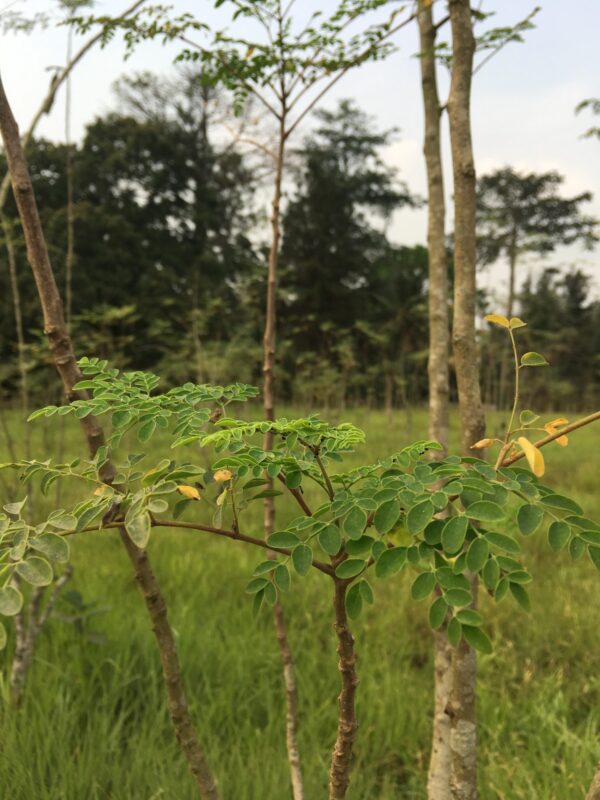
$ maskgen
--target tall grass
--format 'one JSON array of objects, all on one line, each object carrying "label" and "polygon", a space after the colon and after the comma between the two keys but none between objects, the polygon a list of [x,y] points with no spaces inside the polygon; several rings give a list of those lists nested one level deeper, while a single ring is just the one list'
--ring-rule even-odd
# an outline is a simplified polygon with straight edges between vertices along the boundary
[{"label": "tall grass", "polygon": [[[17,713],[0,709],[0,798],[18,800],[193,800],[196,791],[173,739],[165,705],[158,658],[142,604],[121,546],[112,532],[72,538],[75,575],[69,590],[80,594],[82,610],[68,592],[40,640],[22,708]],[[527,615],[508,597],[498,605],[481,598],[495,646],[493,655],[479,658],[481,800],[580,800],[600,754],[600,575],[586,559],[575,563],[549,550],[543,532],[522,543],[534,577],[531,614]],[[280,663],[268,611],[255,620],[243,588],[260,556],[243,545],[198,533],[161,531],[154,534],[149,549],[168,601],[179,644],[193,714],[225,800],[284,800],[289,797]],[[376,602],[354,625],[358,651],[360,727],[350,800],[424,799],[432,707],[432,667],[426,603],[414,603],[409,596],[410,575],[375,583]],[[284,601],[299,680],[300,734],[307,798],[325,798],[329,753],[335,734],[338,681],[329,581],[317,573],[296,581]],[[573,434],[570,448],[547,450],[547,482],[578,500],[589,515],[600,519],[600,495],[597,488],[600,428]],[[384,413],[356,410],[344,415],[367,431],[367,446],[353,457],[354,464],[377,458],[425,435],[426,419],[424,412],[397,413],[390,426]],[[50,456],[56,429],[34,422],[31,451],[37,456]],[[74,457],[81,451],[79,431],[66,424],[66,454]],[[259,532],[261,510],[258,503],[246,529]],[[9,420],[17,447],[21,437],[17,418]],[[53,499],[35,494],[39,514]],[[159,457],[160,441],[148,456],[148,463]],[[74,489],[64,489],[62,503],[66,506]],[[0,443],[0,462],[8,458]],[[4,496],[11,488],[0,484]]]}]

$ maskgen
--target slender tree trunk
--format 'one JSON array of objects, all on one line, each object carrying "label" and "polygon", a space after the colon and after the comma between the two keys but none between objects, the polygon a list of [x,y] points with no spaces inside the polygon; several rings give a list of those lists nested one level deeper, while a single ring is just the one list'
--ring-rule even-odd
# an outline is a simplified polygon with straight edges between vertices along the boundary
[{"label": "slender tree trunk", "polygon": [[[71,117],[71,77],[70,72],[66,79],[65,118],[65,139],[67,148],[66,167],[67,198],[67,246],[65,264],[65,312],[67,329],[70,334],[72,310],[72,286],[74,255],[74,200],[73,157],[71,145],[70,127]],[[70,27],[68,32],[67,45],[67,64],[72,60],[72,28]]]},{"label": "slender tree trunk", "polygon": [[[280,120],[275,168],[274,187],[271,210],[271,240],[268,263],[265,324],[263,340],[263,408],[266,420],[275,420],[275,402],[274,373],[276,349],[276,306],[277,272],[281,231],[281,200],[286,138],[284,109]],[[274,622],[282,665],[285,691],[286,709],[286,739],[293,800],[304,800],[304,792],[297,732],[297,695],[293,657],[287,635],[284,612],[278,599],[274,607]],[[273,496],[264,500],[264,535],[268,537],[275,530],[275,505]],[[263,443],[266,451],[273,448],[273,436],[271,432],[266,432]],[[267,489],[273,489],[273,479],[267,476]]]},{"label": "slender tree trunk", "polygon": [[[16,123],[0,79],[0,126],[12,185],[27,248],[27,254],[36,284],[43,313],[44,329],[56,368],[60,375],[68,402],[87,395],[72,388],[82,377],[66,327],[61,299],[49,259],[33,190]],[[187,705],[173,631],[168,621],[166,607],[159,584],[152,570],[145,552],[137,548],[129,538],[125,530],[120,530],[121,539],[134,569],[135,577],[142,591],[159,650],[167,693],[169,711],[176,735],[196,782],[200,800],[219,800],[215,782],[197,738]],[[103,432],[96,419],[91,414],[80,421],[90,453],[94,455],[104,441]],[[114,468],[107,463],[103,477],[108,483],[114,478]]]},{"label": "slender tree trunk", "polygon": [[441,443],[446,451],[448,442],[449,352],[448,274],[445,240],[445,205],[440,133],[441,110],[437,85],[435,54],[436,31],[433,20],[432,4],[426,0],[420,0],[418,18],[420,37],[420,51],[421,77],[425,119],[424,151],[428,182],[428,231],[427,236],[429,264],[429,356],[428,365],[429,387],[429,437]]},{"label": "slender tree trunk", "polygon": [[339,697],[339,715],[337,736],[332,756],[329,781],[329,800],[344,800],[349,786],[353,748],[358,728],[355,707],[355,694],[359,682],[356,670],[356,658],[354,650],[354,639],[349,628],[345,604],[347,586],[345,582],[334,578],[335,587],[334,594],[335,628],[338,640],[339,671],[341,676],[341,691]]},{"label": "slender tree trunk", "polygon": [[[475,325],[476,291],[476,187],[470,116],[471,81],[475,46],[469,0],[450,0],[449,9],[452,34],[452,73],[448,105],[454,184],[454,210],[455,270],[453,343],[462,433],[462,452],[471,454],[470,446],[485,435],[485,422],[481,400]],[[476,728],[476,657],[474,651],[463,640],[453,654],[453,674],[449,711],[451,719],[452,800],[473,800],[477,799]]]},{"label": "slender tree trunk", "polygon": [[[420,50],[421,80],[425,122],[424,151],[428,182],[428,229],[429,291],[429,353],[428,366],[429,388],[429,437],[441,443],[445,450],[434,453],[441,459],[447,451],[449,420],[449,328],[447,260],[445,242],[445,204],[440,132],[441,110],[437,85],[435,54],[436,32],[431,1],[420,0],[418,15]],[[434,657],[434,707],[432,745],[427,786],[429,800],[450,800],[451,753],[450,748],[450,719],[447,713],[452,675],[451,670],[452,649],[448,641],[445,629],[433,631]]]},{"label": "slender tree trunk", "polygon": [[600,763],[598,763],[596,771],[592,783],[586,796],[585,800],[600,800]]}]

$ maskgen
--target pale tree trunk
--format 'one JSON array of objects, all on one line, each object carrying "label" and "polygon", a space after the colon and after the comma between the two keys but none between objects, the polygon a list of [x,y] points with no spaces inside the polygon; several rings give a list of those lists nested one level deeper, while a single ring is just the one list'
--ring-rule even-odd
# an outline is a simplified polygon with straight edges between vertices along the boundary
[{"label": "pale tree trunk", "polygon": [[[428,182],[428,232],[429,290],[429,355],[428,366],[429,388],[429,437],[443,445],[444,451],[433,451],[437,458],[443,458],[447,451],[449,420],[449,328],[447,260],[445,242],[445,206],[440,125],[442,112],[438,94],[435,55],[436,29],[434,24],[431,0],[419,0],[419,18],[421,79],[425,122],[424,151]],[[427,783],[428,800],[450,800],[451,753],[450,746],[450,718],[447,712],[452,678],[452,648],[448,642],[445,626],[433,632],[434,656],[434,706],[432,744]]]},{"label": "pale tree trunk", "polygon": [[592,783],[586,796],[585,800],[600,800],[600,763],[598,763],[596,771]]},{"label": "pale tree trunk", "polygon": [[[455,268],[453,344],[462,434],[462,453],[471,454],[470,446],[485,435],[485,422],[481,400],[475,325],[476,287],[476,191],[475,170],[471,136],[470,107],[472,73],[475,45],[469,0],[450,0],[449,9],[452,32],[452,69],[450,93],[448,103],[454,186],[454,262]],[[452,781],[451,788],[453,800],[473,800],[477,799],[476,728],[476,658],[474,650],[462,640],[453,655],[453,673],[449,712],[451,720]]]},{"label": "pale tree trunk", "polygon": [[[62,303],[50,262],[33,190],[16,123],[0,79],[0,125],[10,177],[27,248],[27,254],[37,288],[44,319],[44,330],[55,365],[61,378],[68,401],[88,396],[83,392],[75,391],[72,387],[82,379],[65,322]],[[173,631],[168,621],[166,605],[158,582],[152,570],[146,552],[138,549],[129,538],[125,530],[120,529],[121,539],[131,562],[149,614],[160,654],[170,715],[179,743],[194,777],[201,800],[219,800],[215,782],[197,738],[187,705]],[[80,421],[92,457],[104,441],[103,431],[94,417],[90,415]],[[110,483],[114,477],[114,468],[108,463],[103,472],[103,479]]]}]

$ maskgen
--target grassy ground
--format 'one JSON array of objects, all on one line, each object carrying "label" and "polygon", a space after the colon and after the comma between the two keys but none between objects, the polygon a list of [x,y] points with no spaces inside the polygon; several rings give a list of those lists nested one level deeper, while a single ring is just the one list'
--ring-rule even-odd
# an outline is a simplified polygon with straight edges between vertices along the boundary
[{"label": "grassy ground", "polygon": [[[87,606],[74,624],[75,605],[63,601],[40,641],[23,708],[17,713],[0,710],[0,797],[21,800],[193,800],[196,792],[174,742],[166,711],[158,658],[142,604],[117,537],[109,533],[73,542],[75,575],[71,585]],[[587,559],[573,564],[566,555],[553,555],[541,532],[523,545],[534,576],[531,614],[526,615],[507,597],[497,608],[483,600],[496,651],[479,659],[480,787],[482,800],[581,800],[600,753],[600,578]],[[288,798],[281,674],[269,613],[254,621],[244,587],[257,556],[244,546],[195,533],[169,532],[154,536],[149,549],[168,600],[195,720],[226,800],[284,800]],[[424,799],[430,737],[432,672],[430,639],[425,620],[428,605],[411,602],[403,574],[390,581],[376,583],[377,602],[355,625],[361,681],[358,704],[360,727],[350,800]],[[338,681],[328,581],[318,573],[296,582],[285,603],[299,683],[300,737],[308,800],[325,798],[329,753],[335,734]],[[600,519],[600,495],[597,487],[600,441],[600,426],[573,434],[570,448],[547,451],[547,482],[578,500],[589,515]],[[367,446],[355,460],[377,458],[425,435],[425,414],[398,412],[390,424],[383,412],[350,411],[346,416],[368,432]],[[34,422],[32,453],[41,457],[52,447],[60,421],[49,427]],[[80,452],[79,431],[66,428],[66,454]],[[22,446],[22,433],[14,416],[8,423],[17,447]],[[0,440],[0,461],[7,458],[6,446]],[[0,485],[3,498],[10,488]]]}]

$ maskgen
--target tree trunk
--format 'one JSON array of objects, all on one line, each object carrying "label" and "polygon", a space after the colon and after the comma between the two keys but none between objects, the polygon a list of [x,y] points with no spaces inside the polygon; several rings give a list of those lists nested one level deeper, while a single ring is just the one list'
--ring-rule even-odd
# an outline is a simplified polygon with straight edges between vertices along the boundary
[{"label": "tree trunk", "polygon": [[[44,330],[56,368],[60,375],[68,401],[87,396],[73,388],[82,378],[66,327],[61,299],[49,259],[35,198],[17,126],[0,79],[0,126],[10,175],[27,249],[27,255],[37,287],[44,320]],[[134,569],[135,577],[142,591],[159,650],[167,693],[169,711],[176,735],[196,782],[200,800],[219,800],[216,785],[196,736],[187,705],[173,631],[168,621],[166,606],[157,580],[150,566],[146,552],[138,549],[129,538],[125,530],[120,529],[121,538]],[[80,421],[91,456],[95,454],[104,441],[103,432],[96,419],[91,414]],[[108,463],[103,476],[108,483],[114,478],[114,468]]]},{"label": "tree trunk", "polygon": [[425,120],[424,152],[428,179],[428,231],[427,236],[429,264],[429,352],[428,366],[429,386],[429,437],[441,443],[446,451],[448,441],[449,345],[448,281],[445,239],[445,206],[440,127],[441,112],[436,77],[435,50],[436,31],[433,20],[432,4],[426,0],[420,0],[418,18],[420,37],[420,50],[421,78]]},{"label": "tree trunk", "polygon": [[[438,95],[435,55],[436,32],[431,2],[420,0],[418,15],[420,47],[421,80],[425,122],[424,151],[428,182],[428,229],[429,291],[429,353],[428,366],[429,388],[429,437],[443,445],[444,451],[433,451],[436,458],[443,458],[447,451],[449,420],[449,329],[447,261],[445,241],[445,206],[440,125],[442,113]],[[450,748],[450,719],[447,713],[452,675],[451,670],[452,651],[445,629],[433,632],[434,656],[434,705],[432,745],[427,784],[428,800],[450,800],[451,753]]]},{"label": "tree trunk", "polygon": [[585,800],[600,800],[600,762],[597,766],[596,772],[589,790],[586,796]]},{"label": "tree trunk", "polygon": [[335,619],[335,628],[338,640],[339,668],[342,686],[339,698],[339,716],[337,736],[332,757],[329,782],[329,800],[344,800],[349,785],[353,747],[358,728],[355,707],[355,694],[359,682],[356,670],[356,659],[354,651],[354,639],[349,628],[345,604],[347,587],[345,582],[335,579],[334,601]]},{"label": "tree trunk", "polygon": [[[280,211],[286,139],[285,122],[285,111],[283,111],[280,120],[271,215],[271,241],[268,262],[265,325],[263,340],[263,408],[266,420],[275,420],[274,370],[276,347],[276,293],[280,235]],[[297,733],[297,696],[293,658],[287,635],[284,612],[278,599],[274,608],[274,623],[282,664],[286,704],[286,739],[293,800],[304,800],[304,793]],[[264,528],[266,538],[275,530],[275,505],[273,496],[264,499]],[[273,436],[271,432],[266,432],[263,443],[265,451],[273,448]],[[273,479],[267,475],[267,488],[273,490]]]},{"label": "tree trunk", "polygon": [[[462,452],[466,455],[472,453],[470,446],[485,435],[485,422],[481,400],[475,325],[476,281],[476,184],[470,120],[470,103],[473,60],[475,48],[469,0],[450,0],[449,9],[452,34],[452,69],[450,93],[448,103],[454,186],[454,260],[455,272],[453,338],[454,358],[458,390],[462,437]],[[476,742],[476,654],[463,640],[453,654],[453,673],[450,703],[452,767],[452,800],[475,800],[477,795]]]}]

